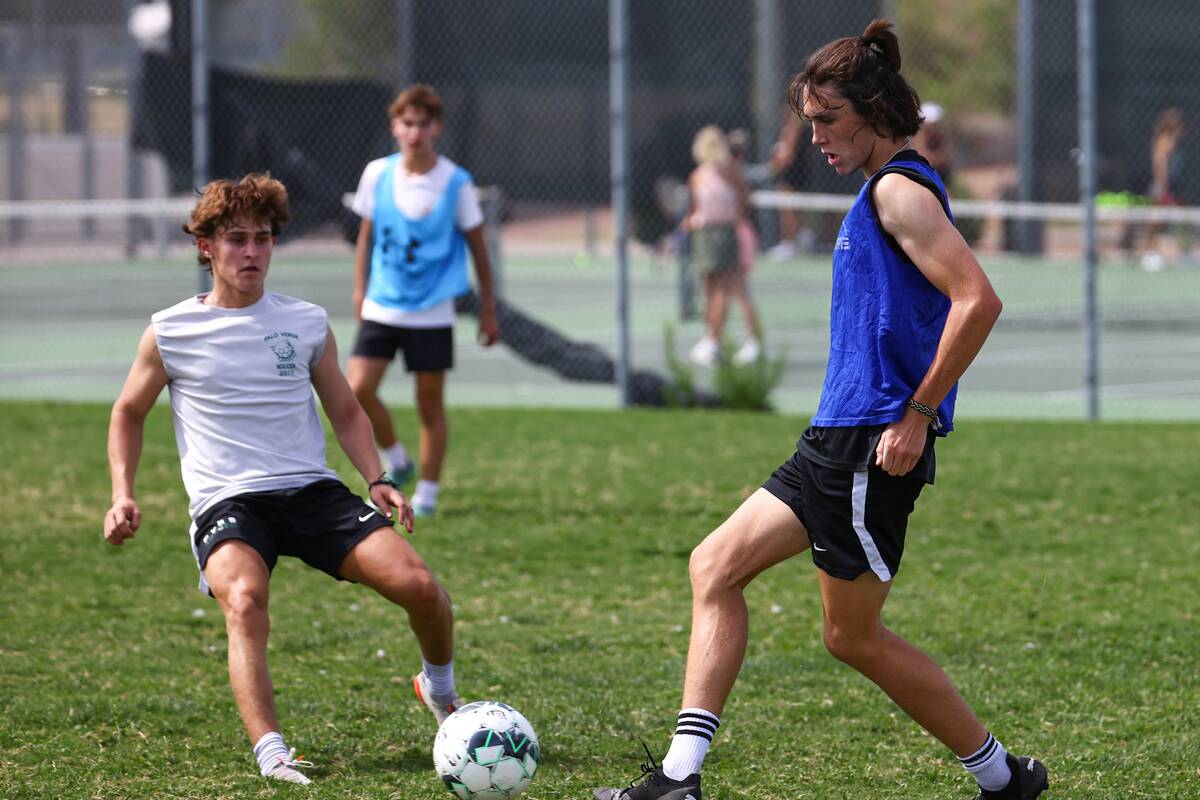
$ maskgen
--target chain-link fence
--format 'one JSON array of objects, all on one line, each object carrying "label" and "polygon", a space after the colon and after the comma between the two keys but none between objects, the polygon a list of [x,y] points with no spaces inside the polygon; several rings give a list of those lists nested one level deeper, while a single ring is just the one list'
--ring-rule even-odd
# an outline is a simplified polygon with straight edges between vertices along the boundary
[{"label": "chain-link fence", "polygon": [[[786,111],[785,86],[809,53],[833,38],[858,34],[879,15],[895,20],[907,77],[926,102],[927,124],[915,143],[946,175],[960,224],[1006,303],[1005,316],[963,383],[961,413],[1070,417],[1085,415],[1087,391],[1085,229],[1079,224],[1078,3],[1031,0],[849,0],[836,4],[774,0],[509,0],[498,4],[467,0],[85,0],[0,2],[0,263],[0,384],[9,395],[112,398],[148,313],[195,289],[197,275],[180,225],[199,182],[267,170],[288,184],[295,218],[276,257],[271,287],[326,305],[340,339],[353,337],[351,240],[359,222],[343,203],[367,162],[395,150],[385,108],[400,87],[417,80],[434,85],[444,100],[446,125],[438,150],[467,168],[484,192],[505,306],[505,345],[488,351],[474,345],[470,301],[463,303],[458,367],[448,386],[451,403],[617,405],[620,286],[614,266],[610,25],[614,8],[627,14],[628,133],[628,352],[635,400],[652,401],[689,374],[703,396],[725,390],[712,367],[692,365],[708,303],[680,222],[696,132],[710,124],[735,133],[755,195],[756,253],[745,272],[768,361],[783,364],[773,405],[794,412],[814,409],[828,346],[829,257],[841,212],[862,177],[837,177]],[[1190,157],[1200,103],[1200,65],[1189,56],[1200,13],[1192,0],[1094,0],[1097,81],[1099,382],[1102,416],[1200,417],[1200,269],[1195,268],[1200,157]],[[750,333],[735,302],[725,329],[736,355]],[[406,378],[396,369],[388,400],[407,402]]]}]

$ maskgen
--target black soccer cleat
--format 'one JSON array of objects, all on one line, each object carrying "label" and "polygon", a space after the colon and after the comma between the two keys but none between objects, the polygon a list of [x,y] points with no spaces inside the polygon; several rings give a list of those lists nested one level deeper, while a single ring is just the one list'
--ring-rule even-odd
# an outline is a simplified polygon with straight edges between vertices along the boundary
[{"label": "black soccer cleat", "polygon": [[641,765],[642,775],[634,779],[626,789],[608,788],[595,789],[594,794],[595,800],[702,800],[699,773],[694,774],[681,781],[676,781],[665,775],[661,766],[656,764],[648,748],[643,742],[649,763]]},{"label": "black soccer cleat", "polygon": [[1048,787],[1048,776],[1045,765],[1030,756],[1013,757],[1010,753],[1007,757],[1007,762],[1012,772],[1012,777],[1009,783],[1004,789],[996,791],[981,790],[976,800],[1036,800]]},{"label": "black soccer cleat", "polygon": [[634,781],[628,789],[605,788],[595,790],[594,795],[595,800],[701,800],[700,775],[696,773],[681,781],[676,781],[666,776],[660,766],[648,772],[643,772],[643,778],[640,782]]}]

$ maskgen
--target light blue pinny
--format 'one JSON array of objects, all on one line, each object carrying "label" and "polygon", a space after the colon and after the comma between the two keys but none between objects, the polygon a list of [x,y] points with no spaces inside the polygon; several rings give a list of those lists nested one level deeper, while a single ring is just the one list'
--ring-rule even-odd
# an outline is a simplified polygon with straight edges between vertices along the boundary
[{"label": "light blue pinny", "polygon": [[467,273],[465,240],[455,223],[458,196],[463,185],[471,181],[470,174],[458,166],[438,202],[427,215],[418,219],[410,219],[399,210],[394,199],[394,176],[402,154],[396,154],[388,158],[376,190],[374,215],[372,219],[373,247],[367,297],[380,305],[405,311],[421,311],[467,292],[470,287]]}]

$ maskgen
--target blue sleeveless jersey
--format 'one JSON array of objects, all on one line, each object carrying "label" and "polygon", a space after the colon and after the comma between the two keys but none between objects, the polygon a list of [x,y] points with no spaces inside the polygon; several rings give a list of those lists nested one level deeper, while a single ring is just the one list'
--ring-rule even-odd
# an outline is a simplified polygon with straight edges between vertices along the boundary
[{"label": "blue sleeveless jersey", "polygon": [[397,207],[394,198],[394,176],[401,153],[390,156],[376,187],[375,208],[372,220],[373,248],[367,296],[381,305],[406,311],[421,311],[467,292],[470,287],[467,273],[465,239],[454,223],[460,188],[472,178],[458,166],[440,200],[427,215],[418,219],[408,219]]},{"label": "blue sleeveless jersey", "polygon": [[[881,226],[870,193],[875,180],[889,172],[909,173],[935,191],[945,211],[950,216],[945,188],[935,170],[921,160],[893,160],[866,181],[842,224],[834,249],[828,367],[817,412],[812,421],[813,426],[838,427],[884,424],[898,420],[905,414],[906,402],[920,384],[934,358],[950,307],[950,300],[932,285]],[[952,430],[957,383],[938,407],[942,436]]]}]

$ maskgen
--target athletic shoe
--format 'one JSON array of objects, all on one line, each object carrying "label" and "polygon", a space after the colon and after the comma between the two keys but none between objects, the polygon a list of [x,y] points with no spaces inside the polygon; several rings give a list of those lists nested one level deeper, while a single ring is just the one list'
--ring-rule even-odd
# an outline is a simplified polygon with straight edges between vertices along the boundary
[{"label": "athletic shoe", "polygon": [[771,260],[777,262],[790,260],[795,257],[796,251],[795,243],[789,240],[785,240],[778,243],[768,251],[768,255]]},{"label": "athletic shoe", "polygon": [[689,357],[692,362],[700,366],[711,367],[715,364],[718,358],[720,349],[718,343],[712,338],[706,336],[693,345],[689,352]]},{"label": "athletic shoe", "polygon": [[642,775],[634,780],[626,789],[607,788],[595,789],[594,794],[595,800],[702,800],[699,774],[694,774],[681,781],[676,781],[665,775],[661,766],[656,764],[648,748],[643,743],[649,763],[641,765]]},{"label": "athletic shoe", "polygon": [[755,362],[759,357],[761,353],[761,349],[759,343],[756,339],[751,338],[746,340],[736,353],[733,356],[733,363],[740,365],[745,365]]},{"label": "athletic shoe", "polygon": [[431,517],[435,515],[436,507],[432,505],[421,505],[413,504],[413,515],[418,518],[425,517]]},{"label": "athletic shoe", "polygon": [[308,768],[313,766],[312,762],[296,758],[296,749],[291,747],[287,758],[279,758],[278,762],[269,772],[265,773],[264,777],[302,785],[309,785],[312,781],[296,768]]},{"label": "athletic shoe", "polygon": [[1048,774],[1043,764],[1035,759],[1027,756],[1015,757],[1009,754],[1006,760],[1013,774],[1008,785],[1003,790],[993,791],[981,790],[976,800],[1033,800],[1048,788]]},{"label": "athletic shoe", "polygon": [[462,699],[457,694],[446,702],[439,702],[434,700],[431,688],[428,680],[423,671],[414,676],[413,686],[417,699],[431,711],[435,717],[439,726],[444,722],[447,717],[463,705]]},{"label": "athletic shoe", "polygon": [[1164,257],[1156,251],[1149,251],[1142,256],[1140,262],[1141,267],[1144,271],[1151,272],[1158,272],[1163,270],[1166,263]]},{"label": "athletic shoe", "polygon": [[411,460],[407,460],[403,465],[395,466],[388,470],[387,476],[397,487],[406,485],[413,480],[415,473],[415,466]]}]

